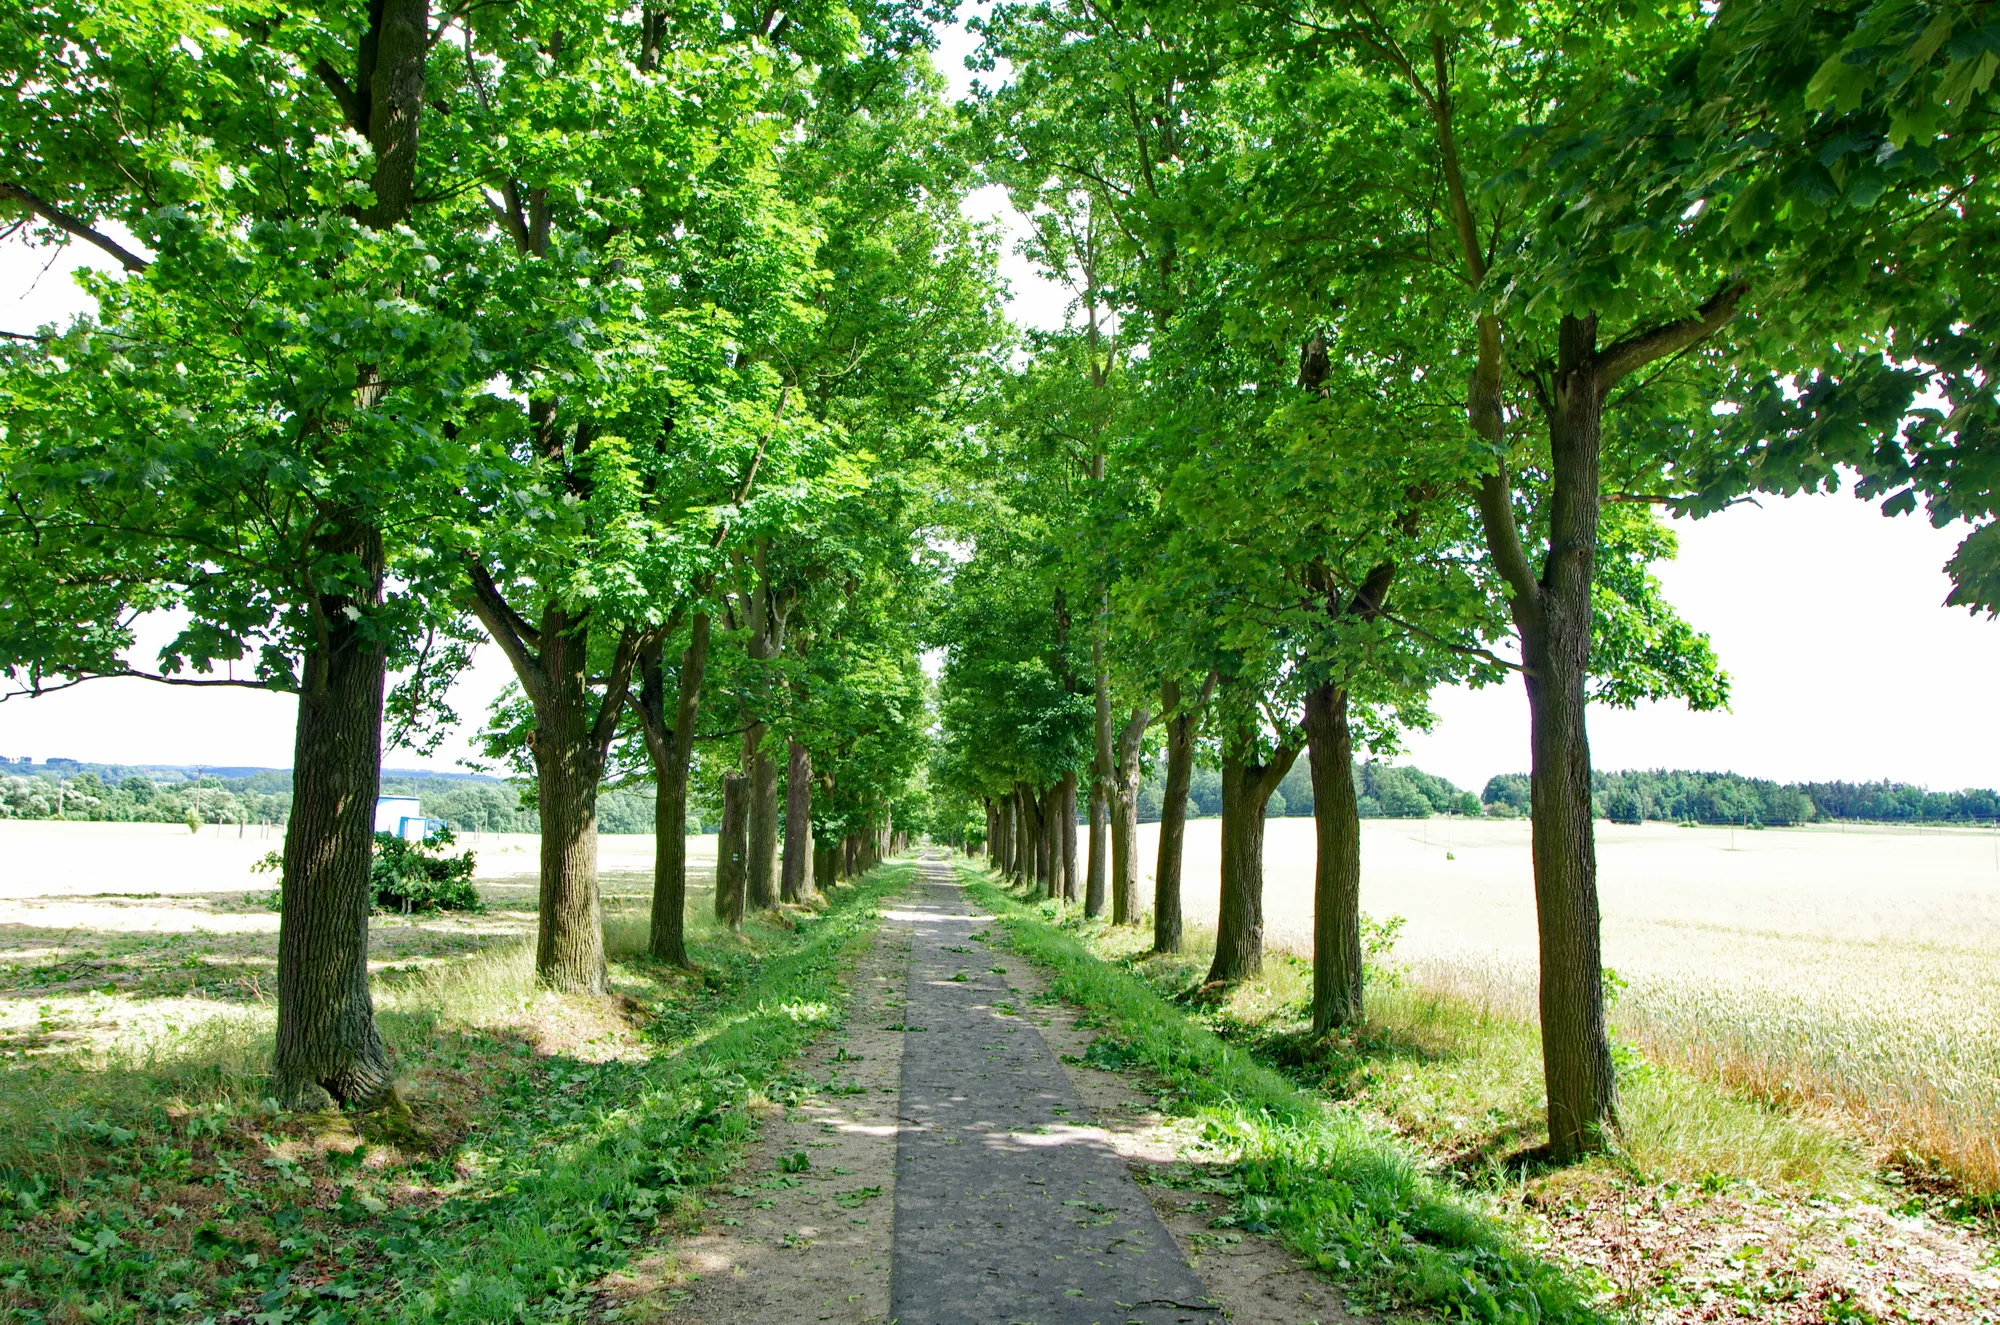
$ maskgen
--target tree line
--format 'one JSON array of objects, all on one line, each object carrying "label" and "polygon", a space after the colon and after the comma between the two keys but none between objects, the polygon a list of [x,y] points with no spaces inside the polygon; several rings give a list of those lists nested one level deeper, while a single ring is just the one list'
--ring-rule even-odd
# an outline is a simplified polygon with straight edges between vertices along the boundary
[{"label": "tree line", "polygon": [[[1316,830],[1313,1027],[1331,1033],[1362,1018],[1359,820],[1365,799],[1414,811],[1452,793],[1383,767],[1438,685],[1524,678],[1550,1153],[1563,1159],[1606,1144],[1618,1116],[1599,949],[1589,706],[1728,702],[1728,679],[1705,636],[1668,605],[1650,568],[1675,547],[1661,513],[1705,514],[1758,494],[1841,490],[1969,530],[1949,566],[1957,606],[1999,607],[1989,122],[2000,40],[1991,4],[1885,0],[1862,8],[1604,3],[997,3],[973,22],[987,79],[966,104],[944,103],[927,10],[913,3],[623,8],[390,0],[362,9],[211,0],[135,13],[87,1],[23,11],[6,51],[0,208],[37,240],[96,252],[95,314],[0,346],[0,663],[29,695],[112,676],[275,689],[299,698],[278,969],[277,1097],[370,1106],[390,1090],[365,968],[371,811],[386,742],[422,748],[450,724],[449,681],[483,640],[517,678],[483,726],[485,751],[528,784],[542,833],[536,971],[549,988],[591,997],[607,988],[595,864],[603,787],[649,784],[657,823],[680,824],[709,787],[720,805],[719,913],[805,901],[915,828],[990,848],[999,865],[1118,924],[1136,922],[1140,788],[1163,758],[1153,940],[1181,946],[1182,844],[1197,769],[1215,768],[1223,844],[1213,982],[1259,969],[1265,818],[1295,768],[1307,770]],[[1014,336],[1001,318],[995,237],[960,211],[977,186],[999,186],[1028,221],[1025,255],[1072,294],[1064,328]],[[651,954],[685,965],[685,839],[658,834]],[[156,657],[134,657],[134,621],[168,611],[183,625]]]},{"label": "tree line", "polygon": [[[1148,768],[1162,757],[1153,944],[1181,947],[1182,843],[1198,768],[1217,768],[1222,845],[1213,983],[1243,979],[1261,962],[1263,825],[1297,767],[1308,770],[1316,829],[1313,1029],[1331,1033],[1362,1018],[1359,827],[1369,753],[1390,756],[1437,686],[1523,677],[1529,774],[1515,805],[1531,816],[1550,1154],[1561,1160],[1607,1144],[1617,1122],[1616,1074],[1605,1027],[1594,828],[1608,794],[1623,814],[1651,783],[1607,787],[1591,770],[1589,710],[1673,697],[1700,711],[1726,706],[1730,682],[1706,637],[1665,601],[1650,567],[1675,551],[1663,514],[1702,515],[1761,494],[1842,491],[1967,531],[1949,566],[1952,605],[1990,614],[2000,605],[1992,290],[1978,258],[1997,218],[1987,174],[2000,27],[1992,5],[1889,0],[1867,6],[1296,2],[1243,4],[997,4],[979,23],[978,66],[1000,71],[966,112],[988,142],[984,169],[1031,222],[1025,253],[1072,298],[1064,329],[1037,334],[986,390],[980,435],[952,480],[955,558],[930,642],[945,652],[933,785],[951,790],[965,841],[985,840],[998,867],[1115,925],[1137,921],[1135,826]],[[1765,813],[1800,812],[1809,795],[1778,788],[1756,796]]]},{"label": "tree line", "polygon": [[[1868,783],[1826,782],[1781,783],[1729,773],[1653,770],[1593,774],[1593,797],[1601,816],[1622,823],[1662,820],[1672,822],[1790,826],[1818,821],[1898,823],[2000,822],[2000,794],[1987,788],[1942,792],[1890,781]],[[1529,795],[1528,780],[1519,774],[1492,778],[1483,794],[1488,802],[1506,801],[1526,810]]]},{"label": "tree line", "polygon": [[[1351,774],[1356,790],[1356,811],[1359,818],[1425,818],[1435,814],[1483,814],[1480,798],[1445,779],[1416,768],[1370,760],[1358,763]],[[1267,817],[1313,817],[1316,807],[1310,769],[1296,763],[1273,791],[1267,805]],[[1198,765],[1188,776],[1186,799],[1188,817],[1218,817],[1222,812],[1222,775],[1218,768]],[[1167,770],[1163,759],[1150,763],[1136,790],[1136,817],[1140,823],[1161,822],[1166,798]]]},{"label": "tree line", "polygon": [[[0,350],[0,661],[25,696],[112,677],[284,691],[299,702],[281,876],[274,1095],[286,1104],[384,1104],[394,1081],[374,1021],[366,964],[373,812],[385,744],[428,749],[453,722],[449,685],[482,640],[506,657],[517,683],[483,726],[486,751],[525,783],[542,839],[535,970],[547,988],[590,997],[607,989],[595,855],[603,786],[646,786],[656,823],[681,824],[715,787],[725,849],[716,901],[726,918],[810,897],[880,857],[920,798],[925,684],[915,643],[934,577],[924,526],[935,473],[961,437],[966,383],[1002,338],[992,240],[959,213],[974,174],[927,52],[934,37],[918,9],[892,2],[790,9],[732,2],[700,9],[405,0],[285,9],[227,0],[134,11],[87,1],[16,13],[6,48],[0,211],[35,242],[92,251],[94,312],[67,325],[13,330]],[[681,833],[658,834],[651,956],[685,966],[686,850]],[[156,655],[135,650],[134,622],[149,614],[179,627]]]},{"label": "tree line", "polygon": [[[113,766],[80,766],[71,776],[48,772],[0,776],[0,818],[175,823],[285,825],[291,809],[292,778],[288,772],[269,770],[238,778],[208,774],[171,779]],[[519,788],[509,783],[446,775],[417,778],[384,777],[379,794],[417,797],[424,816],[442,821],[456,832],[537,833],[540,821],[532,805],[524,805]],[[616,834],[649,834],[655,832],[654,797],[649,786],[608,788],[598,799],[599,831]],[[717,820],[712,796],[692,805],[687,831],[713,831]]]}]

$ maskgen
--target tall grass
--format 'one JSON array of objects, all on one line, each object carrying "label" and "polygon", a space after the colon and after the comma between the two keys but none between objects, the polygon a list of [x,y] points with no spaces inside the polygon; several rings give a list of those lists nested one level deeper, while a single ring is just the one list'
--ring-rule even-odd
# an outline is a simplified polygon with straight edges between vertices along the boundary
[{"label": "tall grass", "polygon": [[[1269,953],[1263,974],[1236,987],[1210,1015],[1220,1030],[1283,1061],[1295,1079],[1385,1114],[1402,1131],[1468,1173],[1484,1170],[1499,1178],[1510,1159],[1545,1143],[1545,1091],[1532,985],[1522,985],[1516,967],[1479,960],[1371,966],[1365,1026],[1333,1040],[1308,1044],[1311,963],[1282,950]],[[1613,1162],[1643,1176],[1700,1182],[1720,1177],[1844,1192],[1867,1180],[1867,1166],[1858,1146],[1822,1117],[1728,1088],[1642,1047],[1640,1053],[1622,1052],[1620,1132]],[[1213,931],[1191,929],[1186,952],[1173,958],[1147,955],[1144,935],[1102,928],[1090,936],[1097,951],[1127,961],[1161,990],[1177,992],[1198,983],[1213,951]],[[1621,1026],[1629,995],[1615,1004]]]},{"label": "tall grass", "polygon": [[[1883,970],[1837,960],[1849,945],[1836,945],[1823,964],[1785,981],[1743,979],[1726,970],[1680,976],[1634,975],[1611,1009],[1613,1032],[1653,1063],[1673,1067],[1744,1098],[1772,1105],[1824,1132],[1837,1131],[1862,1141],[1878,1161],[1919,1167],[1985,1205],[2000,1197],[2000,1012],[1973,972],[1960,981],[1919,979],[1906,967],[1893,982]],[[1527,1024],[1536,1016],[1533,971],[1489,955],[1430,956],[1409,966],[1410,981],[1456,1003]],[[1627,1082],[1625,1096],[1642,1098],[1647,1082]]]},{"label": "tall grass", "polygon": [[[1619,1026],[1657,1060],[1671,1062],[1759,1098],[1811,1112],[1842,1116],[1899,1162],[1930,1166],[1975,1198],[2000,1199],[2000,1014],[1971,997],[1970,981],[1955,1000],[1932,1000],[1922,990],[1828,989],[1812,993],[1766,985],[1655,980],[1635,983],[1618,1010]],[[1888,992],[1889,1007],[1876,1001]]]}]

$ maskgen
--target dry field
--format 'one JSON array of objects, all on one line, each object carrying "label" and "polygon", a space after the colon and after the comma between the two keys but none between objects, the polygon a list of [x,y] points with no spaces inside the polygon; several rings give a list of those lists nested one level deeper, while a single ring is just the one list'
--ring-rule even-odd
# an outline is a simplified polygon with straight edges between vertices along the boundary
[{"label": "dry field", "polygon": [[[1605,960],[1628,985],[1613,1010],[1616,1028],[1651,1056],[1700,1070],[1760,1096],[1842,1113],[1888,1153],[1903,1148],[1985,1193],[2000,1191],[2000,841],[1991,830],[1814,827],[1764,831],[1599,824]],[[1535,943],[1532,878],[1525,821],[1365,821],[1363,907],[1371,916],[1408,918],[1396,952],[1426,982],[1503,1010],[1532,1011]],[[1310,952],[1313,845],[1310,819],[1273,820],[1267,845],[1267,934],[1276,946]],[[1209,819],[1189,824],[1186,901],[1190,921],[1213,923],[1219,824]],[[1154,859],[1156,829],[1142,828],[1142,862]]]},{"label": "dry field", "polygon": [[[281,844],[281,830],[222,826],[191,834],[181,825],[0,821],[0,1058],[188,1034],[207,1019],[268,1018],[279,916],[261,900],[276,888],[276,875],[251,871],[252,864]],[[530,835],[467,834],[459,844],[476,852],[476,879],[489,910],[477,916],[377,917],[371,927],[371,970],[413,970],[513,942],[534,930],[537,837]],[[600,867],[607,914],[644,913],[650,898],[654,842],[650,835],[600,838]],[[690,865],[704,874],[713,869],[714,837],[690,840]]]}]

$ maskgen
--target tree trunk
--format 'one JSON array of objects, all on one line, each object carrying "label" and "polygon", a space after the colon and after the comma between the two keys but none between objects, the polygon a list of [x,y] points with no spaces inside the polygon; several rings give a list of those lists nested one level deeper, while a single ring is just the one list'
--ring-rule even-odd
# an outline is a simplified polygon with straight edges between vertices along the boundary
[{"label": "tree trunk", "polygon": [[1089,821],[1088,871],[1085,898],[1085,915],[1092,918],[1104,914],[1109,886],[1107,874],[1108,834],[1112,797],[1111,785],[1115,767],[1108,671],[1105,658],[1107,622],[1105,612],[1101,609],[1093,638],[1094,704],[1094,752],[1091,770]]},{"label": "tree trunk", "polygon": [[1062,845],[1062,897],[1072,904],[1079,899],[1078,856],[1076,813],[1077,778],[1074,770],[1066,773],[1061,784],[1059,823]]},{"label": "tree trunk", "polygon": [[1011,794],[998,798],[993,807],[995,834],[992,840],[992,861],[994,869],[1003,879],[1011,875],[1013,838],[1012,803]]},{"label": "tree trunk", "polygon": [[374,584],[359,596],[323,595],[319,605],[327,625],[327,647],[307,649],[296,721],[292,812],[285,828],[277,975],[276,1096],[286,1107],[319,1108],[331,1101],[366,1108],[388,1100],[393,1090],[390,1066],[374,1021],[366,961],[375,803],[378,792],[386,656],[346,610],[372,611],[380,606],[381,540],[378,531],[360,525],[345,531],[335,551],[358,557]]},{"label": "tree trunk", "polygon": [[839,853],[836,845],[822,843],[815,839],[813,854],[813,875],[816,889],[823,893],[832,889],[838,882]]},{"label": "tree trunk", "polygon": [[1315,808],[1316,853],[1312,1022],[1315,1035],[1360,1022],[1363,1016],[1363,959],[1360,928],[1360,844],[1347,690],[1328,684],[1307,692],[1305,714]]},{"label": "tree trunk", "polygon": [[[277,970],[277,1019],[273,1064],[275,1097],[286,1107],[318,1108],[330,1101],[370,1109],[395,1097],[390,1066],[374,1020],[367,968],[374,815],[381,770],[381,722],[387,670],[386,650],[362,623],[381,608],[384,555],[380,530],[357,514],[331,523],[312,551],[360,569],[359,593],[318,593],[324,635],[305,649],[295,731],[293,804],[285,832]],[[373,8],[354,75],[356,92],[365,90],[371,110],[366,123],[350,122],[374,147],[373,202],[361,218],[371,229],[386,230],[407,219],[414,195],[430,24],[429,0],[384,0]],[[382,389],[377,369],[365,366],[357,376],[356,406],[374,408]]]},{"label": "tree trunk", "polygon": [[1131,924],[1135,918],[1137,887],[1137,817],[1136,794],[1128,794],[1122,783],[1116,789],[1109,808],[1111,847],[1111,903],[1112,923],[1119,925]]},{"label": "tree trunk", "polygon": [[1034,846],[1032,812],[1022,784],[1016,782],[1012,795],[1015,825],[1013,882],[1018,885],[1029,882],[1033,873]]},{"label": "tree trunk", "polygon": [[740,930],[744,914],[748,879],[748,852],[747,825],[750,796],[749,778],[739,772],[731,771],[724,774],[722,815],[718,835],[718,858],[716,880],[715,913],[717,920],[736,930]]},{"label": "tree trunk", "polygon": [[536,975],[543,985],[561,992],[605,993],[607,988],[597,869],[596,797],[603,770],[603,752],[594,735],[600,713],[590,684],[587,625],[552,605],[543,614],[545,695],[535,708],[535,726],[528,743],[536,766],[540,817],[541,877]]},{"label": "tree trunk", "polygon": [[1046,897],[1059,900],[1063,894],[1063,844],[1061,821],[1062,784],[1059,782],[1051,785],[1043,795],[1041,806],[1043,853],[1047,862],[1044,882]]},{"label": "tree trunk", "polygon": [[1088,855],[1084,904],[1085,915],[1093,918],[1102,915],[1106,909],[1108,886],[1108,810],[1106,781],[1096,776],[1093,768],[1088,809]]},{"label": "tree trunk", "polygon": [[1112,923],[1119,925],[1134,923],[1137,916],[1138,880],[1137,838],[1138,817],[1137,794],[1141,771],[1140,764],[1144,735],[1151,718],[1149,707],[1137,706],[1119,733],[1116,748],[1115,777],[1108,806],[1111,820],[1112,874]]},{"label": "tree trunk", "polygon": [[843,849],[845,868],[845,878],[856,878],[861,872],[861,839],[859,834],[849,834],[844,838]]},{"label": "tree trunk", "polygon": [[1177,683],[1167,682],[1163,688],[1163,711],[1173,714],[1168,723],[1167,762],[1156,873],[1154,913],[1154,951],[1162,953],[1179,953],[1183,946],[1182,876],[1187,806],[1192,775],[1195,714],[1179,712],[1181,695]]},{"label": "tree trunk", "polygon": [[1602,395],[1595,368],[1595,319],[1565,317],[1560,324],[1557,374],[1549,421],[1554,484],[1549,505],[1551,548],[1535,610],[1518,615],[1531,717],[1532,767],[1532,834],[1540,955],[1540,1009],[1552,1156],[1562,1162],[1601,1148],[1616,1119],[1616,1085],[1605,1020],[1586,708],[1592,634],[1592,581],[1598,520]]},{"label": "tree trunk", "polygon": [[807,747],[795,740],[790,742],[786,789],[786,822],[781,894],[784,901],[798,903],[810,900],[814,879],[808,868],[812,850],[811,801],[812,765]]},{"label": "tree trunk", "polygon": [[704,612],[694,615],[690,642],[682,654],[672,728],[663,724],[664,680],[655,664],[642,677],[641,717],[656,782],[655,876],[648,948],[655,959],[683,968],[692,966],[685,945],[686,853],[685,827],[690,763],[709,646],[710,620]]},{"label": "tree trunk", "polygon": [[769,909],[776,906],[778,899],[777,855],[778,849],[778,815],[777,772],[775,760],[764,747],[769,730],[767,723],[757,721],[750,724],[744,738],[743,770],[750,779],[750,799],[746,832],[748,847],[746,906],[758,909]]},{"label": "tree trunk", "polygon": [[1297,746],[1280,747],[1270,764],[1254,763],[1255,734],[1248,734],[1226,747],[1222,773],[1222,856],[1217,945],[1207,982],[1235,982],[1260,973],[1263,948],[1263,850],[1268,799],[1298,756]]}]

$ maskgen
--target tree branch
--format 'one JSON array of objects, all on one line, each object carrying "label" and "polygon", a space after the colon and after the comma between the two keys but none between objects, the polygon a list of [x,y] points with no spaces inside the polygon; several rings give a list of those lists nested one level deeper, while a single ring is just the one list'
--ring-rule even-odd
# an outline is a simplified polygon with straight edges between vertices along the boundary
[{"label": "tree branch", "polygon": [[468,557],[469,579],[472,589],[471,606],[492,639],[508,658],[530,699],[538,702],[546,692],[546,674],[529,646],[539,646],[540,637],[508,603],[482,562]]},{"label": "tree branch", "polygon": [[1602,390],[1608,390],[1629,373],[1656,360],[1699,343],[1733,317],[1741,301],[1750,289],[1749,282],[1738,280],[1722,287],[1698,308],[1696,315],[1628,335],[1596,353],[1594,364]]},{"label": "tree branch", "polygon": [[1511,487],[1505,463],[1500,461],[1495,472],[1481,477],[1477,493],[1477,502],[1493,565],[1513,593],[1518,611],[1528,611],[1538,616],[1540,611],[1539,586],[1522,544],[1513,511]]},{"label": "tree branch", "polygon": [[313,67],[313,72],[332,95],[350,127],[365,136],[367,132],[367,126],[360,99],[341,74],[324,58],[320,58]]},{"label": "tree branch", "polygon": [[66,690],[93,680],[120,678],[142,679],[162,684],[180,686],[252,688],[277,693],[287,693],[263,681],[227,678],[180,677],[145,672],[134,669],[121,669],[113,671],[91,673],[54,685],[45,685],[36,680],[26,688],[0,693],[0,702],[17,697],[37,697]]},{"label": "tree branch", "polygon": [[649,641],[650,632],[626,631],[621,637],[614,654],[614,659],[592,735],[596,750],[606,751],[616,733],[619,717],[629,686],[632,673],[642,650]]},{"label": "tree branch", "polygon": [[150,263],[124,247],[83,220],[49,202],[18,183],[0,182],[0,198],[16,200],[29,210],[75,237],[91,243],[118,260],[126,270],[134,273],[146,271]]}]

